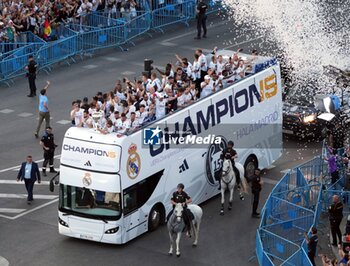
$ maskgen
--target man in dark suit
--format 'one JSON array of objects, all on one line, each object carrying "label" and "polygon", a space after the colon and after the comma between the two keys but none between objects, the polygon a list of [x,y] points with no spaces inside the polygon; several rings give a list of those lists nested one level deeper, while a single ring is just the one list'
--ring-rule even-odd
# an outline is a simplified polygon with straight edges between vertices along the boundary
[{"label": "man in dark suit", "polygon": [[28,193],[27,202],[30,205],[33,200],[33,190],[35,181],[41,182],[41,180],[39,168],[37,163],[33,162],[32,157],[31,155],[28,155],[26,160],[27,161],[22,163],[21,167],[17,176],[17,182],[22,181],[24,180],[26,189]]}]

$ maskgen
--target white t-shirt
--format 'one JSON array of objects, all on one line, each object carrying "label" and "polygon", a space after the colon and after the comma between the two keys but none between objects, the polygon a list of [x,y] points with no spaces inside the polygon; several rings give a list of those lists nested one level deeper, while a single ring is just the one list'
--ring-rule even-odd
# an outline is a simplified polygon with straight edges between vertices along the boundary
[{"label": "white t-shirt", "polygon": [[236,73],[236,79],[238,80],[242,79],[241,75],[239,75],[243,73],[243,77],[245,73],[244,74],[245,67],[244,66],[242,67],[238,67],[236,70],[237,75]]},{"label": "white t-shirt", "polygon": [[202,98],[207,96],[213,93],[213,87],[210,83],[203,88],[202,89],[200,97]]},{"label": "white t-shirt", "polygon": [[83,113],[84,109],[80,108],[78,112],[77,110],[74,115],[75,125],[77,125],[81,123],[83,118]]},{"label": "white t-shirt", "polygon": [[190,91],[188,94],[184,93],[183,96],[184,94],[184,100],[185,104],[191,103],[190,102],[192,99],[192,95]]},{"label": "white t-shirt", "polygon": [[192,70],[193,70],[192,76],[194,80],[199,79],[200,79],[201,75],[200,70],[200,62],[198,61],[194,61]]},{"label": "white t-shirt", "polygon": [[91,125],[93,125],[93,121],[91,117],[89,117],[85,120],[83,117],[82,123],[82,127],[85,128],[90,128]]},{"label": "white t-shirt", "polygon": [[185,96],[184,92],[181,96],[177,97],[177,106],[179,107],[183,107],[185,104]]},{"label": "white t-shirt", "polygon": [[150,85],[155,88],[155,90],[159,92],[162,91],[162,86],[161,81],[157,78],[153,80],[150,82]]},{"label": "white t-shirt", "polygon": [[166,112],[166,107],[167,101],[168,100],[164,99],[162,101],[157,98],[156,97],[155,104],[155,108],[156,119],[159,119],[165,116]]},{"label": "white t-shirt", "polygon": [[221,75],[221,74],[224,69],[224,67],[226,63],[223,61],[221,62],[223,63],[217,62],[216,67],[217,65],[217,69],[216,73],[219,75]]},{"label": "white t-shirt", "polygon": [[129,120],[132,112],[136,112],[136,107],[134,105],[130,105],[128,110],[128,114],[127,112],[126,116]]},{"label": "white t-shirt", "polygon": [[209,64],[208,68],[215,70],[216,73],[217,71],[217,64],[211,61]]},{"label": "white t-shirt", "polygon": [[133,121],[130,120],[130,127],[131,129],[135,129],[139,127],[140,126],[139,119],[138,120],[137,118]]},{"label": "white t-shirt", "polygon": [[116,132],[123,134],[127,132],[128,129],[130,129],[130,121],[131,120],[127,119],[123,122],[121,118],[116,121]]},{"label": "white t-shirt", "polygon": [[142,112],[138,111],[136,113],[136,117],[138,120],[139,124],[142,124],[144,120],[148,115],[148,113],[145,109],[145,111],[141,113]]},{"label": "white t-shirt", "polygon": [[83,15],[87,13],[87,12],[92,10],[92,3],[88,2],[89,3],[84,4],[86,3],[82,3],[77,11],[77,12],[79,15]]},{"label": "white t-shirt", "polygon": [[205,56],[204,55],[203,53],[200,57],[199,55],[198,61],[200,65],[202,71],[207,71],[207,60]]},{"label": "white t-shirt", "polygon": [[107,120],[103,117],[101,117],[96,123],[95,120],[92,119],[93,123],[92,123],[94,127],[105,128],[106,126]]}]

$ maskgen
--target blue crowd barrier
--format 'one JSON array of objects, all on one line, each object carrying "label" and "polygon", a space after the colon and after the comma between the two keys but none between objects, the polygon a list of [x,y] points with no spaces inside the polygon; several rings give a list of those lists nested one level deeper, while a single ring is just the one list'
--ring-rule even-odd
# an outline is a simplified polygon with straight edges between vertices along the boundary
[{"label": "blue crowd barrier", "polygon": [[164,7],[152,11],[152,29],[162,30],[162,28],[170,25],[180,23],[184,23],[188,26],[188,21],[193,17],[195,13],[196,3],[192,1],[182,3],[178,4],[168,4]]},{"label": "blue crowd barrier", "polygon": [[[39,65],[39,69],[50,70],[51,65],[61,62],[69,63],[74,60],[74,56],[79,55],[89,54],[102,49],[110,47],[118,47],[122,48],[121,45],[128,43],[133,43],[133,39],[141,35],[146,33],[151,29],[163,31],[163,27],[178,23],[184,23],[188,25],[188,21],[194,18],[196,13],[196,0],[164,2],[164,7],[159,6],[156,10],[151,10],[151,6],[148,0],[143,0],[140,5],[144,11],[137,11],[137,16],[133,18],[129,17],[119,18],[120,14],[112,13],[110,15],[106,11],[92,13],[84,18],[84,23],[80,25],[76,20],[52,29],[51,41],[47,42],[37,36],[31,32],[26,32],[18,36],[19,42],[11,44],[0,44],[0,82],[5,82],[14,78],[25,74],[24,66],[26,66],[29,55],[33,55]],[[215,9],[219,2],[213,2],[209,6],[209,11],[218,10]],[[117,17],[110,16],[115,14]]]},{"label": "blue crowd barrier", "polygon": [[309,232],[312,227],[318,227],[320,218],[322,212],[328,212],[328,208],[332,203],[332,199],[333,195],[339,195],[344,205],[344,214],[350,214],[350,192],[344,189],[346,178],[345,174],[341,174],[339,180],[334,184],[328,184],[324,178],[329,176],[328,169],[323,157],[319,156],[292,169],[280,179],[271,192],[263,208],[261,220],[256,236],[256,255],[260,265],[286,265],[290,266],[307,265],[312,265],[307,255],[307,244],[304,236],[304,232]]}]

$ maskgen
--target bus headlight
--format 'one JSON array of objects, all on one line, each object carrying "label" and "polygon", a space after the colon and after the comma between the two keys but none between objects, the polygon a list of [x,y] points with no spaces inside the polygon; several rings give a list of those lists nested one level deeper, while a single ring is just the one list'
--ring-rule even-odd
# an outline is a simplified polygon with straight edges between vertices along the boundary
[{"label": "bus headlight", "polygon": [[119,229],[119,227],[114,227],[116,228],[107,229],[109,230],[105,231],[105,234],[115,234]]},{"label": "bus headlight", "polygon": [[311,123],[315,121],[317,116],[315,115],[317,114],[313,114],[306,116],[303,118],[303,122],[306,123]]},{"label": "bus headlight", "polygon": [[67,223],[60,218],[59,217],[59,222],[62,226],[69,227]]}]

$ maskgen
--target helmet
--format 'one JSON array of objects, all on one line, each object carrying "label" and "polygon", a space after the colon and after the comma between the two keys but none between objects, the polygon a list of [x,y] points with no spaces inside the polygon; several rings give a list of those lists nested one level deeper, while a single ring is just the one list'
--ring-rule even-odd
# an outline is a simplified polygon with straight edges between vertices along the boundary
[{"label": "helmet", "polygon": [[232,141],[228,141],[227,145],[234,146],[234,142]]},{"label": "helmet", "polygon": [[180,183],[177,185],[177,189],[178,188],[184,189],[184,184]]}]

